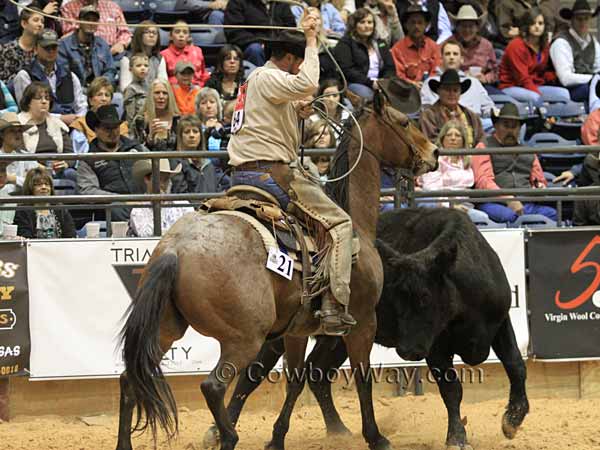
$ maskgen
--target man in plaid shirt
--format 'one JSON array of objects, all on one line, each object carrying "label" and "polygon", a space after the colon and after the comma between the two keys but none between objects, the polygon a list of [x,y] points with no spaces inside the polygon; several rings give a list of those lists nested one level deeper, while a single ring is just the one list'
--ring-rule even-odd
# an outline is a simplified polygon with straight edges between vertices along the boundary
[{"label": "man in plaid shirt", "polygon": [[[125,24],[126,22],[121,8],[114,1],[106,0],[73,0],[61,6],[61,15],[68,19],[77,19],[81,8],[87,5],[94,5],[100,13],[100,23],[113,24],[124,24],[119,26],[105,25],[99,25],[96,35],[102,37],[111,47],[111,53],[115,56],[123,53],[130,43],[133,36]],[[76,23],[67,22],[63,22],[63,34],[67,34],[77,30],[78,26]]]}]

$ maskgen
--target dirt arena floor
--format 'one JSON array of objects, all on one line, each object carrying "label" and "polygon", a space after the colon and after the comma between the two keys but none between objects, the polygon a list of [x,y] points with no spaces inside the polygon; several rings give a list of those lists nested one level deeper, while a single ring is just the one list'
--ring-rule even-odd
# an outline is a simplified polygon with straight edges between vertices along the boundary
[{"label": "dirt arena floor", "polygon": [[[501,432],[500,423],[505,401],[489,401],[462,405],[462,415],[467,417],[469,439],[475,450],[563,450],[567,449],[582,450],[600,449],[600,411],[597,400],[562,400],[539,399],[531,401],[531,411],[517,437],[511,441],[505,439]],[[18,417],[9,423],[0,423],[0,449],[5,450],[115,450],[117,430],[117,416],[69,417],[46,416],[39,418]],[[397,450],[445,450],[446,412],[440,397],[434,394],[428,394],[422,397],[389,397],[375,399],[376,412],[380,428]],[[360,415],[357,401],[353,392],[345,392],[335,398],[341,414],[353,436],[327,439],[320,413],[316,406],[301,406],[295,411],[286,448],[290,450],[355,450],[367,448],[360,433]],[[241,450],[260,450],[269,438],[272,424],[277,412],[270,410],[265,412],[249,411],[242,415],[239,426],[240,441],[237,448]],[[203,434],[211,422],[210,413],[204,410],[192,411],[182,408],[180,416],[181,436],[169,447],[163,442],[158,444],[158,449],[187,450],[200,450]],[[146,436],[134,440],[134,450],[150,450],[154,447]]]}]

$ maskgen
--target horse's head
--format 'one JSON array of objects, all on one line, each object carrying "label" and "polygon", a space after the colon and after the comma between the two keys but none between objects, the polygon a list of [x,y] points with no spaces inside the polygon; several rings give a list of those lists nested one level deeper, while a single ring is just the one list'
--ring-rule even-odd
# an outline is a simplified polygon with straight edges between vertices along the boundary
[{"label": "horse's head", "polygon": [[[381,163],[393,167],[411,170],[415,176],[421,175],[427,172],[436,170],[438,166],[438,148],[428,140],[409,118],[406,114],[393,107],[384,91],[378,88],[375,92],[372,104],[363,106],[368,114],[362,127],[365,149],[379,159]],[[360,101],[349,92],[348,96],[353,102]]]}]

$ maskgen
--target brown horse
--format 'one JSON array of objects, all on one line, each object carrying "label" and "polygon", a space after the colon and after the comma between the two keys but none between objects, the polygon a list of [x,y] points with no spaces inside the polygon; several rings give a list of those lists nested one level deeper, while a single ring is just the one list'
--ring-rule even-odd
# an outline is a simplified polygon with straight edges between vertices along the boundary
[{"label": "brown horse", "polygon": [[[234,449],[239,439],[224,404],[225,393],[236,372],[252,362],[267,339],[282,334],[300,307],[301,281],[297,272],[290,282],[265,269],[266,253],[260,236],[250,225],[236,217],[206,214],[189,214],[176,223],[158,244],[144,272],[123,331],[125,372],[121,376],[120,420],[117,450],[131,450],[132,410],[137,408],[137,420],[132,429],[142,431],[150,427],[155,439],[158,425],[172,438],[177,432],[177,410],[173,396],[160,368],[161,359],[172,343],[183,336],[188,326],[219,341],[221,352],[218,364],[202,383],[201,388],[215,421],[221,440],[221,450]],[[350,312],[359,323],[344,339],[352,367],[356,369],[356,382],[361,408],[364,437],[371,449],[391,450],[389,442],[379,431],[375,421],[372,400],[371,377],[363,376],[369,369],[369,358],[376,331],[375,308],[382,289],[383,277],[381,260],[374,246],[376,226],[379,214],[380,164],[409,169],[418,175],[437,168],[437,150],[405,115],[390,106],[384,94],[376,92],[372,108],[362,108],[357,117],[365,142],[362,158],[345,183],[341,183],[337,200],[350,212],[360,243],[359,258],[352,271]],[[334,165],[338,172],[355,163],[359,150],[357,130],[353,127],[346,135],[336,153]],[[289,369],[302,368],[307,339],[285,335]]]}]

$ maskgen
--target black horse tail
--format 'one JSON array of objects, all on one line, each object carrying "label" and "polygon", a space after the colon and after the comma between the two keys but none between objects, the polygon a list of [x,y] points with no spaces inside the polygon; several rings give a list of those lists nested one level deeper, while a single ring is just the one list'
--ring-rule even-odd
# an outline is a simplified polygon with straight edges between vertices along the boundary
[{"label": "black horse tail", "polygon": [[[164,353],[160,346],[159,339],[161,315],[165,305],[172,300],[178,269],[177,254],[167,252],[150,262],[142,284],[138,287],[134,300],[127,310],[128,317],[121,333],[121,340],[123,344],[123,354],[128,384],[136,406],[136,421],[132,431],[144,432],[149,426],[156,442],[158,424],[166,433],[169,440],[178,433],[178,419],[175,399],[160,367]],[[146,417],[142,421],[142,411]]]}]

